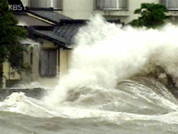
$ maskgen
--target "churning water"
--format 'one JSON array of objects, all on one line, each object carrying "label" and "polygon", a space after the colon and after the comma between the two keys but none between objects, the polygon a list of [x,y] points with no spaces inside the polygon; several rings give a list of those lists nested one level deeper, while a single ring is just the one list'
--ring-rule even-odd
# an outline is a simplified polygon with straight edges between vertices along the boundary
[{"label": "churning water", "polygon": [[28,97],[21,93],[14,93],[6,98],[3,102],[0,102],[0,133],[3,134],[83,134],[171,134],[178,134],[178,101],[170,91],[169,87],[172,87],[169,81],[176,86],[178,85],[178,39],[176,33],[178,30],[177,26],[168,25],[159,30],[134,29],[130,27],[124,27],[106,22],[102,17],[96,16],[90,20],[86,26],[81,28],[75,38],[75,47],[71,59],[70,67],[68,73],[60,79],[59,83],[56,87],[40,100]]}]

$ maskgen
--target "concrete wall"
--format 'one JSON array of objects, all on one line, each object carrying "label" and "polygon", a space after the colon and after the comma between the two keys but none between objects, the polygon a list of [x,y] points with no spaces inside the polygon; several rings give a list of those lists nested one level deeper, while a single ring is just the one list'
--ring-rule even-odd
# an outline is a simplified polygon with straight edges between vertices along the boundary
[{"label": "concrete wall", "polygon": [[39,76],[39,57],[40,49],[40,45],[36,45],[31,47],[29,45],[28,52],[26,53],[24,53],[23,59],[24,63],[25,63],[29,64],[31,68],[31,72],[30,74],[22,73],[21,78],[21,79],[24,83],[29,82],[35,81],[38,80]]},{"label": "concrete wall", "polygon": [[[31,58],[31,51],[27,51],[29,52],[27,53],[24,52],[23,57],[23,62],[29,64],[31,67],[31,62],[30,64]],[[29,82],[33,81],[32,80],[32,74],[28,75],[24,72],[22,74],[22,79],[24,83]]]},{"label": "concrete wall", "polygon": [[32,46],[34,47],[30,47],[30,45],[27,45],[28,52],[24,52],[23,57],[23,62],[29,64],[31,68],[31,72],[30,74],[26,74],[24,71],[21,75],[16,72],[13,70],[8,62],[4,62],[3,65],[3,74],[4,76],[3,81],[4,85],[3,83],[3,88],[11,86],[16,83],[20,82],[24,83],[38,80],[39,76],[39,57],[40,47],[37,45]]},{"label": "concrete wall", "polygon": [[15,83],[20,81],[21,80],[21,76],[11,68],[10,64],[8,62],[4,62],[3,65],[3,77],[4,75],[3,80],[2,88],[6,88],[8,85],[12,85],[15,84]]},{"label": "concrete wall", "polygon": [[[57,48],[54,44],[53,42],[47,40],[42,38],[38,38],[37,40],[42,43],[41,44],[39,48],[39,46],[37,47],[32,48],[30,52],[25,54],[24,55],[24,62],[25,62],[31,65],[32,70],[32,73],[29,75],[27,75],[24,73],[23,72],[22,79],[21,83],[26,83],[39,80],[39,77],[41,81],[44,78],[40,78],[39,71],[40,51],[45,50],[55,49],[58,50],[57,53],[57,59],[56,57],[57,63],[57,74],[59,74],[58,77],[60,77],[66,73],[68,69],[69,55],[69,51],[71,50],[61,48]],[[32,51],[33,55],[32,57],[31,53]],[[33,61],[32,65],[31,62],[31,61]],[[32,58],[33,60],[30,59]],[[44,79],[46,79],[45,77]]]},{"label": "concrete wall", "polygon": [[99,14],[100,14],[107,17],[107,18],[111,17],[109,18],[121,19],[121,21],[127,23],[134,19],[138,17],[138,16],[134,14],[134,10],[140,7],[141,3],[158,3],[161,1],[159,0],[136,0],[138,1],[132,0],[128,0],[128,10],[126,11],[106,11],[96,10],[95,7],[95,0],[63,0],[63,11],[61,13],[69,17],[76,19],[89,19],[92,15]]},{"label": "concrete wall", "polygon": [[13,70],[8,62],[4,62],[6,63],[3,63],[3,74],[6,80],[10,80],[8,79],[15,80],[20,80],[21,78],[21,77],[18,73]]},{"label": "concrete wall", "polygon": [[39,60],[40,48],[41,50],[40,46],[37,46],[33,48],[32,51],[33,56],[32,59],[33,62],[32,67],[32,81],[34,81],[38,80],[39,76]]},{"label": "concrete wall", "polygon": [[93,2],[95,0],[63,0],[63,9],[62,14],[63,14],[69,17],[76,19],[86,19],[90,18],[91,15],[93,10],[94,5]]},{"label": "concrete wall", "polygon": [[40,47],[43,49],[56,49],[58,47],[55,46],[53,42],[47,40],[42,38],[39,38],[38,41],[41,42],[42,46]]},{"label": "concrete wall", "polygon": [[21,0],[21,1],[24,6],[28,6],[29,4],[29,0]]},{"label": "concrete wall", "polygon": [[38,38],[37,40],[42,43],[41,44],[40,47],[37,47],[32,49],[33,53],[33,57],[32,57],[30,53],[25,54],[24,57],[24,61],[29,64],[32,64],[30,63],[31,59],[32,58],[33,58],[32,73],[32,74],[29,75],[23,74],[22,80],[25,82],[28,82],[37,81],[39,78],[41,79],[40,80],[44,78],[41,78],[40,77],[39,72],[39,66],[40,62],[39,64],[40,56],[40,51],[43,49],[47,50],[54,49],[58,50],[57,53],[57,57],[59,58],[56,58],[57,62],[57,74],[59,74],[58,77],[60,77],[66,73],[68,69],[69,55],[69,51],[71,50],[60,48],[58,49],[54,44],[53,42],[47,40],[42,38]]},{"label": "concrete wall", "polygon": [[[138,8],[139,8],[141,3],[160,3],[160,0],[136,0],[138,1],[132,0],[128,0],[128,10],[124,11],[125,10],[117,11],[106,11],[96,10],[96,0],[61,0],[63,1],[62,4],[63,10],[59,12],[61,13],[64,15],[65,15],[74,19],[89,19],[91,16],[96,14],[100,14],[106,17],[106,18],[110,18],[119,19],[123,22],[127,23],[134,19],[138,17],[138,16],[134,14],[134,10]],[[175,19],[177,23],[177,19],[178,13],[177,11],[173,11],[172,10],[171,15],[176,16],[173,18],[173,22]],[[27,5],[29,0],[21,0],[24,5]]]},{"label": "concrete wall", "polygon": [[106,17],[107,18],[111,18],[118,19],[122,20],[120,21],[123,22],[127,23],[138,17],[139,16],[134,14],[135,9],[139,8],[142,2],[143,3],[159,3],[159,0],[138,0],[136,1],[132,0],[128,0],[128,10],[124,11],[125,10],[117,11],[105,11],[95,10],[94,9],[93,14],[100,14]]},{"label": "concrete wall", "polygon": [[59,76],[62,76],[66,74],[68,69],[69,56],[68,53],[69,50],[64,49],[60,48],[59,51]]}]

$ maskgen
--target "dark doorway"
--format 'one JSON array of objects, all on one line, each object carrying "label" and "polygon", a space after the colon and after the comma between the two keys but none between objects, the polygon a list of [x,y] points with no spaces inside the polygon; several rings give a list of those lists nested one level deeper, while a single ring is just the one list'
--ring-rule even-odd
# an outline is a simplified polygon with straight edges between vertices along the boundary
[{"label": "dark doorway", "polygon": [[43,50],[41,51],[40,60],[40,76],[43,77],[54,77],[56,76],[57,68],[57,51],[55,50]]}]

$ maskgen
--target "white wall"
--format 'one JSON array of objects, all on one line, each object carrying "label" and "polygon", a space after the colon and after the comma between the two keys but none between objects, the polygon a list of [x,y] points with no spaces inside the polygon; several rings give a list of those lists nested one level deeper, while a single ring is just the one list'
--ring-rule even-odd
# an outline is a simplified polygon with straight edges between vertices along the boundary
[{"label": "white wall", "polygon": [[29,0],[21,0],[21,1],[24,6],[28,6],[28,4]]},{"label": "white wall", "polygon": [[63,9],[62,14],[63,14],[69,17],[76,19],[89,19],[92,13],[94,5],[93,2],[93,0],[63,0]]},{"label": "white wall", "polygon": [[35,81],[39,79],[39,62],[40,54],[39,56],[40,52],[40,46],[34,46],[32,50],[33,58],[32,56],[33,60],[32,58],[33,63],[32,68],[32,81]]},{"label": "white wall", "polygon": [[42,43],[42,48],[45,49],[52,49],[56,48],[56,47],[53,42],[47,40],[42,38],[39,38],[38,41]]},{"label": "white wall", "polygon": [[59,51],[59,76],[62,76],[66,74],[68,69],[68,63],[69,59],[68,52],[70,50],[66,50],[61,48]]},{"label": "white wall", "polygon": [[3,74],[5,79],[8,80],[20,80],[21,78],[21,76],[16,72],[14,71],[16,70],[13,70],[8,62],[4,62],[3,65]]},{"label": "white wall", "polygon": [[[134,15],[134,10],[140,7],[141,3],[158,3],[161,1],[159,0],[128,0],[129,2],[129,7],[128,11],[104,11],[106,12],[95,10],[95,0],[63,0],[63,11],[61,11],[62,14],[72,18],[75,19],[89,19],[91,16],[95,14],[99,14],[110,17],[114,17],[120,19],[122,20],[120,21],[127,23],[134,19],[138,17],[137,15]],[[27,5],[29,0],[21,0],[24,5]]]},{"label": "white wall", "polygon": [[141,5],[141,3],[159,3],[159,0],[128,0],[128,10],[126,11],[103,11],[95,10],[94,9],[93,14],[100,14],[108,18],[120,19],[122,23],[123,22],[127,23],[129,22],[138,17],[139,16],[134,14],[135,9],[139,8]]},{"label": "white wall", "polygon": [[122,20],[120,21],[127,23],[134,19],[138,17],[138,16],[134,14],[134,10],[140,7],[141,3],[159,3],[160,0],[128,0],[129,2],[129,7],[128,11],[104,11],[95,10],[95,0],[63,0],[63,11],[61,13],[69,17],[76,19],[88,19],[92,16],[90,15],[99,14],[100,14],[104,16],[112,17],[117,18]]}]

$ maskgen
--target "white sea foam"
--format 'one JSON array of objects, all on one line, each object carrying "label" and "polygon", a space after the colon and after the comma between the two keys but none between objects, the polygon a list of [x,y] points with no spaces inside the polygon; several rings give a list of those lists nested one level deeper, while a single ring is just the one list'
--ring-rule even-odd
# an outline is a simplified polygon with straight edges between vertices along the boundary
[{"label": "white sea foam", "polygon": [[[0,103],[0,110],[5,111],[17,112],[33,116],[42,117],[49,117],[58,116],[72,118],[78,118],[101,117],[102,119],[117,120],[116,122],[135,119],[144,120],[154,120],[166,122],[176,122],[172,117],[171,120],[167,120],[171,112],[177,116],[177,102],[162,84],[154,82],[149,82],[152,80],[141,79],[146,82],[145,86],[142,82],[128,81],[127,80],[125,86],[123,80],[124,80],[139,74],[148,74],[157,66],[161,67],[176,80],[178,76],[177,72],[178,58],[178,40],[175,33],[178,29],[176,26],[168,25],[159,30],[135,29],[131,27],[124,27],[106,22],[99,16],[92,18],[88,25],[80,29],[75,39],[75,47],[72,54],[70,67],[67,75],[61,78],[58,85],[54,89],[49,91],[49,95],[45,96],[43,100],[40,101],[27,97],[23,94],[13,94],[8,98],[4,102]],[[158,115],[159,115],[157,119],[153,119]],[[118,82],[122,83],[118,86]]]},{"label": "white sea foam", "polygon": [[174,78],[175,82],[178,76],[178,39],[176,33],[178,29],[177,27],[170,24],[167,25],[161,29],[157,30],[151,29],[147,30],[146,28],[136,29],[129,26],[123,27],[120,25],[112,24],[107,22],[100,16],[96,16],[90,20],[87,25],[81,28],[75,38],[75,47],[72,54],[70,67],[68,73],[65,77],[61,78],[59,84],[53,91],[50,95],[45,98],[45,101],[50,104],[53,103],[58,104],[65,101],[68,91],[88,86],[97,86],[107,88],[114,88],[118,82],[131,77],[137,74],[143,73],[146,74],[150,73],[157,66],[163,68],[165,72],[169,74]]}]

